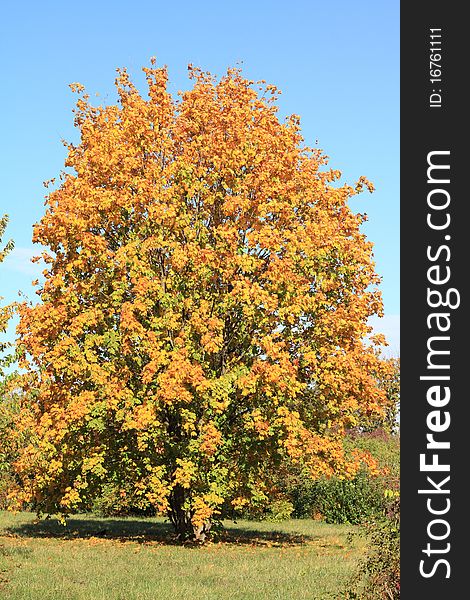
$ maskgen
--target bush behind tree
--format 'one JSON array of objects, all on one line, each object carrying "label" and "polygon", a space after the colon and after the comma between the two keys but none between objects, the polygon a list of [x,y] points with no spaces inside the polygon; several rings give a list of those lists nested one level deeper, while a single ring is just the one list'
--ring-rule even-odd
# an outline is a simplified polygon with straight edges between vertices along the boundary
[{"label": "bush behind tree", "polygon": [[349,583],[347,589],[340,595],[347,600],[399,600],[400,596],[400,501],[398,492],[388,494],[388,503],[386,512],[381,517],[367,524],[363,532],[368,538],[368,550],[364,559],[360,562],[356,573]]},{"label": "bush behind tree", "polygon": [[335,477],[312,480],[303,471],[293,464],[279,473],[275,492],[293,504],[293,516],[300,518],[312,518],[321,519],[331,523],[340,523],[361,524],[385,514],[388,506],[387,495],[389,491],[397,491],[399,487],[400,452],[399,435],[386,433],[383,429],[364,433],[350,432],[343,442],[348,453],[357,450],[369,452],[377,462],[377,468],[372,471],[365,466],[351,479]]}]

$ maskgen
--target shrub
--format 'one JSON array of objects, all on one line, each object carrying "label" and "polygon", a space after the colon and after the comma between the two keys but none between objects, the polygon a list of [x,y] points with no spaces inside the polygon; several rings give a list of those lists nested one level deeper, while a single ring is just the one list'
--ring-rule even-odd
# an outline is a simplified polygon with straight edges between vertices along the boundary
[{"label": "shrub", "polygon": [[289,500],[285,499],[278,499],[271,502],[269,506],[269,512],[264,516],[265,520],[272,522],[279,522],[290,519],[294,511],[294,505]]},{"label": "shrub", "polygon": [[[26,444],[27,436],[18,434],[16,426],[16,421],[20,408],[21,402],[25,402],[11,384],[15,375],[12,374],[3,379],[0,383],[0,510],[16,507],[13,498],[13,490],[18,489],[18,482],[14,470],[14,462],[17,460],[20,449]],[[25,508],[30,508],[30,505],[26,505]]]},{"label": "shrub", "polygon": [[351,452],[357,450],[369,452],[377,461],[381,475],[372,475],[364,468],[351,480],[336,478],[313,480],[305,473],[291,465],[278,476],[278,493],[292,502],[294,507],[293,516],[300,518],[320,518],[330,523],[342,523],[359,524],[380,517],[387,508],[385,493],[387,489],[397,490],[399,478],[399,437],[380,430],[366,433],[352,432],[347,438],[345,444],[346,451]]},{"label": "shrub", "polygon": [[367,555],[360,564],[357,572],[350,583],[350,589],[343,593],[341,597],[350,600],[398,600],[400,596],[400,500],[398,494],[390,491],[390,499],[387,512],[383,518],[367,525],[364,532],[370,536],[370,543]]},{"label": "shrub", "polygon": [[323,518],[327,523],[341,523],[360,524],[372,516],[379,514],[383,508],[383,489],[380,480],[372,478],[365,471],[361,471],[353,480],[343,480],[336,478],[324,479],[314,482],[303,480],[290,492],[294,508],[294,516],[301,517]]}]

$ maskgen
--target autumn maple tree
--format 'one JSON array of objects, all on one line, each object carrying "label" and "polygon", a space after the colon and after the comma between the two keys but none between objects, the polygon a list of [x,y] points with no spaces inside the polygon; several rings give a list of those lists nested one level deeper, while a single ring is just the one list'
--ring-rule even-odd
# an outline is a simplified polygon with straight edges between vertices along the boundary
[{"label": "autumn maple tree", "polygon": [[30,442],[15,465],[23,481],[23,497],[41,511],[68,513],[89,508],[104,486],[111,484],[137,507],[150,507],[168,516],[180,536],[203,540],[223,506],[237,509],[267,502],[274,471],[287,459],[301,464],[312,478],[337,474],[351,478],[368,457],[346,454],[342,442],[346,429],[357,425],[362,418],[382,411],[385,395],[376,382],[383,363],[364,338],[371,331],[366,319],[382,310],[370,243],[359,229],[366,216],[352,212],[347,201],[369,184],[364,177],[352,187],[338,182],[340,172],[329,169],[322,151],[304,146],[298,115],[279,120],[276,105],[278,93],[274,86],[247,80],[237,68],[219,79],[190,66],[191,88],[174,99],[167,90],[167,69],[153,65],[145,70],[149,96],[138,92],[124,69],[117,73],[118,104],[94,107],[80,84],[70,86],[79,94],[74,122],[81,135],[78,144],[68,144],[67,169],[47,198],[47,210],[34,230],[34,241],[46,246],[44,282],[38,284],[39,303],[22,305],[18,334],[23,367],[28,369],[27,392],[36,399],[31,410],[23,410],[19,427],[31,429]]}]

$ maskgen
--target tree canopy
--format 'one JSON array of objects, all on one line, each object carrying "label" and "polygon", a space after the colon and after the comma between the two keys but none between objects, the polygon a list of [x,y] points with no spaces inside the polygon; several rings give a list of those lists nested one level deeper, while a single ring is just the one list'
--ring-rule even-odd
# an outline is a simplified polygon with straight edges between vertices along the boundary
[{"label": "tree canopy", "polygon": [[16,466],[23,482],[23,499],[33,501],[38,510],[67,513],[88,508],[105,484],[113,483],[122,495],[131,495],[136,506],[151,507],[169,516],[179,534],[203,539],[223,504],[237,508],[266,501],[275,469],[286,459],[302,464],[311,477],[336,474],[352,477],[368,457],[345,454],[342,441],[346,429],[383,410],[386,394],[376,382],[386,366],[364,337],[370,333],[367,318],[383,311],[370,243],[359,229],[366,215],[351,212],[348,199],[372,185],[363,177],[354,185],[339,184],[340,172],[329,168],[322,152],[303,143],[298,115],[280,121],[277,112],[278,92],[274,86],[247,80],[238,69],[230,69],[220,79],[190,66],[191,88],[174,99],[167,90],[168,73],[153,62],[145,71],[149,95],[142,95],[122,69],[116,79],[118,104],[94,107],[80,84],[70,86],[79,94],[74,120],[81,136],[78,144],[68,144],[67,169],[47,197],[47,210],[34,230],[34,241],[47,246],[45,276],[37,291],[40,302],[20,306],[19,342],[28,376],[22,385],[36,400],[22,411],[19,427],[33,433]]}]

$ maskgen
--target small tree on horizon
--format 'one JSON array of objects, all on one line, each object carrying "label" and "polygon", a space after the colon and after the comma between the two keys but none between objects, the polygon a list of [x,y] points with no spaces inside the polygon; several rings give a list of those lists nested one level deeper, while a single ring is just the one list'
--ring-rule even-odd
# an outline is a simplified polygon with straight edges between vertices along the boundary
[{"label": "small tree on horizon", "polygon": [[[15,427],[15,419],[17,415],[16,406],[8,387],[10,375],[7,374],[6,368],[10,366],[14,359],[8,350],[14,345],[9,341],[5,341],[3,336],[7,331],[8,324],[13,314],[15,303],[0,306],[0,424],[0,509],[7,508],[7,494],[14,483],[13,468],[13,460],[16,456],[16,448],[14,440],[18,437],[11,433]],[[8,253],[14,248],[14,242],[10,240],[4,244],[4,236],[9,220],[7,215],[3,215],[0,219],[0,267]],[[5,299],[0,295],[0,302]]]},{"label": "small tree on horizon", "polygon": [[[3,247],[3,239],[9,220],[8,215],[3,215],[0,219],[0,265],[4,260],[5,258],[14,247],[14,242],[10,239]],[[6,333],[8,324],[13,312],[14,305],[12,304],[5,306],[0,306],[0,336]],[[6,350],[11,347],[11,343],[0,340],[0,378],[3,377],[3,368],[8,362],[8,358],[5,354]],[[3,297],[0,295],[0,301],[3,301]]]},{"label": "small tree on horizon", "polygon": [[383,311],[370,244],[359,229],[366,216],[352,213],[347,200],[370,185],[364,177],[354,186],[335,184],[341,173],[325,168],[327,160],[320,150],[304,146],[296,114],[281,122],[276,115],[276,87],[246,80],[238,69],[230,69],[220,80],[191,66],[189,72],[193,87],[175,100],[167,91],[167,70],[153,66],[145,69],[149,97],[142,96],[122,69],[117,78],[118,105],[93,108],[79,83],[71,86],[79,95],[74,121],[81,135],[78,145],[68,144],[68,156],[59,187],[48,194],[46,213],[34,229],[34,241],[47,246],[45,280],[38,288],[39,304],[21,305],[18,332],[23,365],[29,373],[23,387],[37,400],[20,414],[19,429],[29,429],[31,440],[15,466],[23,481],[22,500],[32,501],[39,511],[67,514],[90,508],[105,484],[113,484],[122,495],[132,495],[134,506],[151,507],[168,516],[180,537],[203,540],[224,503],[237,509],[266,502],[276,468],[287,458],[303,465],[313,478],[335,474],[352,477],[367,457],[345,454],[342,442],[345,431],[363,417],[380,414],[386,399],[376,380],[386,366],[363,338],[370,332],[366,319]]}]

